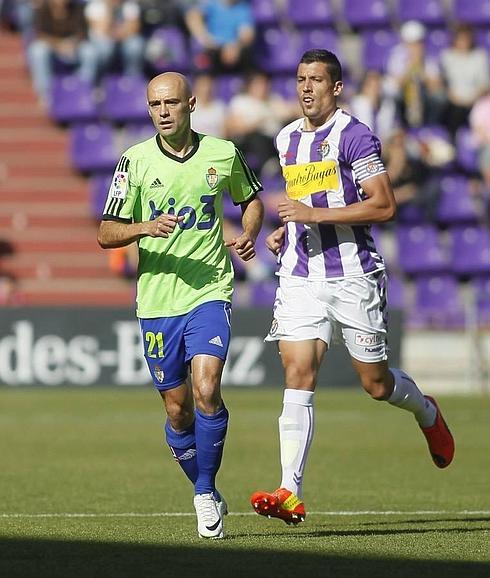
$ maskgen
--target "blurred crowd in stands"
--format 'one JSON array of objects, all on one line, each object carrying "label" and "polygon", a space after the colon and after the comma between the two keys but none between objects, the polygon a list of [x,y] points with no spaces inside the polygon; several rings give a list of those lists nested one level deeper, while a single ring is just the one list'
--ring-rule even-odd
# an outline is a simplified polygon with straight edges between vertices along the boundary
[{"label": "blurred crowd in stands", "polygon": [[[145,85],[150,76],[168,70],[179,70],[192,78],[198,105],[193,117],[194,130],[234,140],[263,181],[267,220],[264,235],[278,223],[275,206],[284,193],[273,138],[280,128],[300,115],[295,92],[295,71],[300,55],[312,47],[334,50],[343,64],[345,86],[341,105],[372,128],[382,139],[384,161],[393,183],[399,210],[396,224],[377,228],[375,232],[388,263],[395,305],[406,287],[397,280],[409,279],[415,283],[415,302],[445,299],[455,325],[462,314],[458,292],[470,282],[485,304],[490,322],[490,240],[488,222],[490,203],[490,0],[213,0],[2,0],[3,19],[22,34],[33,83],[43,106],[55,122],[68,126],[71,132],[71,156],[74,168],[91,177],[94,219],[99,218],[115,162],[124,148],[153,134],[146,110]],[[260,284],[257,295],[267,293],[275,264],[263,249],[252,267],[236,262],[238,277]],[[117,253],[111,266],[122,275],[134,275],[133,259]],[[228,232],[232,235],[239,222],[239,211],[225,204]]]}]

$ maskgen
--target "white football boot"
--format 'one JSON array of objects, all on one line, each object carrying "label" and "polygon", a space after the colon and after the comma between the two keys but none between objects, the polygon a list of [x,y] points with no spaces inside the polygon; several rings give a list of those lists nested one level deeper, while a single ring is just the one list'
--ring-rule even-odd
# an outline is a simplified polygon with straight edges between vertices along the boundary
[{"label": "white football boot", "polygon": [[220,513],[221,517],[228,515],[228,507],[227,503],[225,499],[218,490],[216,490],[215,495],[215,499],[217,504],[218,512]]},{"label": "white football boot", "polygon": [[199,494],[194,496],[194,506],[197,514],[198,530],[199,536],[203,538],[220,539],[224,537],[223,524],[223,516],[217,502],[212,493],[207,494]]}]

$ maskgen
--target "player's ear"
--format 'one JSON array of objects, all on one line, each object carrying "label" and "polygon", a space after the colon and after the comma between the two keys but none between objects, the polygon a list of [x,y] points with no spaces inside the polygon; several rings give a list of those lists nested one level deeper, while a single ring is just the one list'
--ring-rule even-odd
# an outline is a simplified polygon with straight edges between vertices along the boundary
[{"label": "player's ear", "polygon": [[343,82],[341,81],[337,81],[334,86],[334,90],[333,92],[334,96],[339,96],[341,93],[343,89]]},{"label": "player's ear", "polygon": [[195,96],[191,96],[189,100],[189,104],[190,112],[194,112],[196,104],[196,98]]}]

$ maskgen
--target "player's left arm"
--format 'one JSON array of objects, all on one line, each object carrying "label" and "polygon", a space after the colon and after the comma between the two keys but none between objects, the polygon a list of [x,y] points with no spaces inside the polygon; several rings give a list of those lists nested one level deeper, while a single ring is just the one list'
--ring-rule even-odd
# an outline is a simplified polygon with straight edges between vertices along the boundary
[{"label": "player's left arm", "polygon": [[362,187],[366,197],[364,200],[340,208],[316,208],[310,207],[298,201],[287,199],[278,204],[278,213],[283,222],[295,222],[308,224],[363,225],[385,222],[394,219],[396,212],[396,204],[391,183],[387,174],[383,173],[362,181]]},{"label": "player's left arm", "polygon": [[234,248],[241,259],[245,261],[252,259],[255,255],[255,243],[263,222],[264,208],[261,199],[256,196],[252,199],[241,203],[242,215],[242,221],[243,233],[227,242],[226,245]]}]

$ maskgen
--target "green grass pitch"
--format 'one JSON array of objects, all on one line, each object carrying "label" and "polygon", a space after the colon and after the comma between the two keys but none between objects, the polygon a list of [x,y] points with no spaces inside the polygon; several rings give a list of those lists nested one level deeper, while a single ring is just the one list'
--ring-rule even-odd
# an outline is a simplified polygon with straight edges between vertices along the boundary
[{"label": "green grass pitch", "polygon": [[360,391],[319,390],[316,395],[316,432],[305,481],[306,522],[296,528],[252,514],[248,496],[256,489],[274,489],[279,483],[277,420],[283,395],[280,389],[226,389],[224,395],[232,417],[218,486],[228,500],[231,514],[226,521],[226,540],[208,542],[197,537],[192,507],[192,489],[163,443],[163,414],[159,396],[150,389],[24,390],[0,389],[0,577],[10,578],[246,577],[273,577],[468,578],[490,576],[490,397],[439,397],[439,401],[457,441],[456,459],[447,470],[438,470],[430,460],[423,437],[410,414],[373,401]]}]

